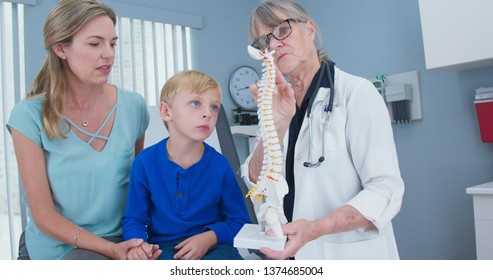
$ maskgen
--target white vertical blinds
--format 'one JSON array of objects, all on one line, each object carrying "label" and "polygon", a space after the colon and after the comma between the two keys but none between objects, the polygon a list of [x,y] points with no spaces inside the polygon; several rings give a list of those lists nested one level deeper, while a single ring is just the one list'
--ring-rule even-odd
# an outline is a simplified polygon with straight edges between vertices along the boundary
[{"label": "white vertical blinds", "polygon": [[192,57],[190,28],[184,26],[119,17],[117,23],[118,46],[112,73],[110,77],[111,82],[128,90],[135,91],[143,95],[146,99],[148,106],[154,106],[158,104],[160,91],[166,80],[177,72],[193,68],[192,61]]},{"label": "white vertical blinds", "polygon": [[0,122],[2,126],[0,130],[0,242],[0,259],[14,259],[17,255],[18,248],[17,243],[19,237],[22,229],[22,220],[21,216],[20,197],[19,178],[17,166],[11,138],[5,126],[11,111],[15,103],[20,100],[21,93],[25,92],[24,62],[23,27],[23,5],[6,2],[0,2],[0,101]]}]

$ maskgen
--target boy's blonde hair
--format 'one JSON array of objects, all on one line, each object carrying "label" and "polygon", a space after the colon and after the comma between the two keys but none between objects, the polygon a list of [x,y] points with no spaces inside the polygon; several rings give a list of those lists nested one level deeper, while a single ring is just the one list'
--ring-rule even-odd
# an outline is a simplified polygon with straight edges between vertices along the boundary
[{"label": "boy's blonde hair", "polygon": [[196,93],[201,93],[205,92],[209,90],[216,90],[222,99],[222,94],[220,85],[215,79],[208,75],[204,73],[198,71],[192,70],[187,70],[185,71],[179,72],[166,81],[166,82],[162,88],[160,96],[160,102],[166,102],[169,106],[173,105],[174,98],[177,92],[182,91],[188,91]]},{"label": "boy's blonde hair", "polygon": [[[160,98],[160,102],[165,102],[168,106],[172,106],[176,95],[180,91],[187,91],[200,94],[210,90],[214,90],[218,92],[220,99],[222,99],[222,93],[221,88],[218,82],[213,78],[207,74],[198,71],[192,70],[188,70],[179,72],[174,75],[166,81],[161,90]],[[168,128],[168,124],[164,121],[165,128]]]}]

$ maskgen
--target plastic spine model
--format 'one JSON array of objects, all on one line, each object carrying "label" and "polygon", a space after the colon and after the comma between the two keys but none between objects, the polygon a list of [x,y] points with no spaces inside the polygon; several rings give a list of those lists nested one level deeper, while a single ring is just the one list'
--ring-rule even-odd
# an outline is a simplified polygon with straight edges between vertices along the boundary
[{"label": "plastic spine model", "polygon": [[263,52],[248,45],[248,52],[251,57],[257,60],[263,60],[262,77],[258,84],[259,91],[258,104],[259,129],[264,151],[262,168],[257,182],[253,188],[246,194],[251,198],[254,203],[261,204],[257,216],[263,232],[265,225],[272,230],[275,236],[281,238],[283,235],[281,225],[287,222],[283,208],[283,198],[288,192],[287,182],[282,174],[283,166],[283,158],[281,145],[279,141],[273,118],[272,107],[273,95],[275,87],[275,82],[276,70],[273,55],[275,50]]}]

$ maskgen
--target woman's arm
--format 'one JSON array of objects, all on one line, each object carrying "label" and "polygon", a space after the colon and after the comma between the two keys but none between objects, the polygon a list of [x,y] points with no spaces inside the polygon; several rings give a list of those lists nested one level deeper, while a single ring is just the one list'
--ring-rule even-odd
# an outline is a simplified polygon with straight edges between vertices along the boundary
[{"label": "woman's arm", "polygon": [[142,136],[142,138],[138,140],[135,144],[135,156],[137,156],[144,148],[145,136]]},{"label": "woman's arm", "polygon": [[36,144],[30,139],[16,130],[12,128],[11,132],[20,175],[33,220],[40,231],[62,242],[85,249],[97,252],[113,259],[118,259],[125,258],[126,252],[130,247],[137,246],[143,241],[135,240],[127,244],[116,244],[108,241],[82,229],[77,225],[68,220],[56,211],[49,183],[46,172],[46,166],[44,152],[42,148]]}]

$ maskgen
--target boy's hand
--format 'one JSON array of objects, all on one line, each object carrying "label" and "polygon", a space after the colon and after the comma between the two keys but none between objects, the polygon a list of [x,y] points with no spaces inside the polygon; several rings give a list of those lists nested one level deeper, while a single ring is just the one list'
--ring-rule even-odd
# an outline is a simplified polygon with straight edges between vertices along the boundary
[{"label": "boy's hand", "polygon": [[217,237],[214,231],[210,230],[203,233],[190,237],[178,244],[175,248],[178,252],[174,256],[175,259],[188,260],[197,260],[201,259],[206,254],[209,249],[217,243]]},{"label": "boy's hand", "polygon": [[127,252],[127,260],[154,260],[158,258],[162,251],[160,250],[158,245],[152,244],[150,244],[146,242],[143,242],[140,247],[135,247],[131,249]]}]

